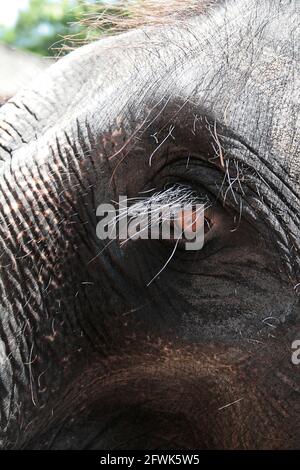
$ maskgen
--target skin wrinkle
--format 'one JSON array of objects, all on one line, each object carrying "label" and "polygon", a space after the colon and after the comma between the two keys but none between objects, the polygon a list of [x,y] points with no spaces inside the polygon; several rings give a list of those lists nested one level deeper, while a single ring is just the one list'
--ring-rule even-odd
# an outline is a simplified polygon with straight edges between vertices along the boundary
[{"label": "skin wrinkle", "polygon": [[[52,175],[50,179],[48,175],[45,179],[45,174],[41,168],[36,166],[35,171],[36,175],[34,175],[33,170],[33,169],[26,171],[25,181],[29,184],[29,188],[32,183],[33,180],[34,184],[34,187],[36,187],[38,194],[40,189],[45,183],[45,181],[47,182],[48,186],[47,195],[48,193],[48,203],[49,201],[50,203],[49,196],[50,194],[50,197],[54,186],[52,185],[51,178],[55,177],[55,173],[53,173],[53,166],[52,169]],[[51,265],[49,266],[49,260],[50,262],[51,263],[51,251],[47,254],[45,254],[39,250],[37,246],[35,248],[35,252],[39,252],[42,257],[42,261],[46,262],[47,270],[48,272]],[[39,212],[38,207],[40,206],[39,202],[39,198],[35,204],[35,206],[29,207],[31,211],[31,215],[33,213],[35,217]],[[74,166],[71,171],[70,165],[68,168],[68,177],[69,183],[71,183],[70,178],[71,175],[72,177],[72,173],[74,170]],[[65,152],[68,157],[73,159],[74,158],[74,154],[70,154],[66,148]],[[65,240],[67,240],[68,236],[66,232],[66,234],[62,233],[60,233],[61,240],[63,236]],[[64,181],[64,189],[63,194],[65,200],[66,192],[66,181]],[[85,328],[82,328],[85,330],[85,334],[88,335],[86,328],[87,324],[87,319],[85,319]],[[76,180],[79,181],[79,185],[80,183],[80,178],[76,172],[74,173],[76,176]],[[32,235],[31,241],[35,242],[34,241],[35,237],[35,232],[33,232]],[[44,282],[43,278],[39,275],[38,279],[43,283]],[[29,280],[35,281],[35,276],[33,273],[33,275]],[[82,192],[85,192],[85,186],[81,186]],[[28,199],[28,194],[24,202],[27,202],[31,199]],[[71,207],[72,208],[73,207],[75,211],[74,202],[72,202]],[[53,279],[51,279],[51,285],[53,289],[53,284],[56,285],[53,283]],[[46,314],[47,310],[47,306],[45,305],[44,313],[45,312]],[[14,180],[17,185],[19,184],[19,180]],[[4,191],[8,194],[11,194],[11,190],[9,191]],[[40,230],[39,231],[35,226],[34,229],[35,231],[36,229],[38,234]],[[59,188],[60,187],[56,187],[56,191],[54,192],[58,192]],[[55,260],[58,255],[58,252],[53,259]],[[84,222],[82,221],[81,220],[82,226],[84,226]],[[20,242],[21,240],[22,242],[22,238],[18,237]],[[15,305],[16,307],[15,298],[13,302]],[[16,239],[16,237],[17,233],[16,232],[14,239]],[[35,399],[33,399],[33,403],[35,404]],[[41,177],[39,178],[41,179],[37,179],[37,176]],[[35,197],[31,200],[35,201]],[[15,167],[16,167],[16,162],[14,162]],[[7,207],[9,207],[10,203],[9,202]],[[42,229],[44,224],[42,224],[41,227]],[[86,243],[86,242],[83,238],[83,242]],[[51,243],[49,249],[51,250]],[[19,269],[15,271],[18,273]],[[27,305],[27,310],[29,307],[29,305]],[[68,199],[68,202],[70,202],[70,199]],[[89,248],[89,246],[87,243],[87,247]],[[89,301],[90,303],[90,299],[86,299]],[[61,154],[62,155],[60,150],[59,154]],[[92,326],[91,330],[94,329]],[[94,343],[93,341],[93,346],[95,346]],[[41,215],[42,213],[42,208],[41,210]],[[45,220],[47,223],[47,218]],[[39,229],[39,223],[38,225],[38,229]],[[45,245],[44,249],[44,251],[46,247]],[[46,285],[47,283],[49,281],[46,281]],[[78,322],[80,325],[80,320]],[[23,173],[23,170],[20,172]],[[78,159],[78,155],[76,155],[77,157]],[[22,294],[21,292],[20,290],[20,294]],[[80,314],[78,317],[80,318]],[[20,386],[20,382],[18,385]],[[49,234],[48,232],[47,237]],[[69,193],[72,194],[72,192]],[[44,297],[44,295],[41,296]],[[49,185],[50,182],[50,187]],[[48,216],[49,218],[49,213]],[[103,335],[103,330],[102,333]],[[48,204],[49,207],[49,203]]]},{"label": "skin wrinkle", "polygon": [[[286,248],[286,252],[289,259],[289,264],[295,266],[295,276],[298,276],[299,257],[299,253],[296,247],[292,252],[294,244],[291,240],[291,237],[297,237],[299,222],[299,218],[297,215],[297,203],[296,194],[286,185],[284,180],[276,175],[269,164],[267,168],[263,168],[258,156],[256,163],[253,153],[249,151],[249,156],[244,154],[242,160],[239,152],[234,152],[235,158],[244,162],[249,161],[250,168],[257,168],[258,180],[251,176],[250,185],[251,188],[255,188],[254,193],[254,197],[256,198],[255,194],[258,190],[265,195],[264,200],[258,203],[266,206],[265,217],[273,226],[275,230],[279,233],[281,228],[281,237]],[[279,198],[276,194],[276,188],[280,187],[281,183],[283,186],[281,193],[284,195]]]},{"label": "skin wrinkle", "polygon": [[[234,406],[228,408],[229,417],[219,418],[214,435],[203,436],[199,428],[193,437],[206,447],[290,446],[293,442],[288,424],[281,426],[280,416],[290,416],[293,400],[286,385],[278,378],[279,397],[268,397],[262,382],[266,376],[263,366],[252,359],[253,371],[247,361],[235,375],[217,374],[218,365],[210,367],[204,361],[194,364],[201,353],[213,358],[214,350],[207,346],[212,338],[220,344],[234,342],[238,358],[243,348],[249,361],[249,342],[245,345],[240,338],[259,342],[252,357],[263,357],[262,349],[270,347],[269,355],[274,356],[262,321],[273,307],[283,324],[298,314],[298,300],[293,294],[288,277],[280,271],[284,263],[275,268],[277,251],[287,255],[287,267],[295,255],[292,277],[297,278],[299,247],[297,243],[298,203],[287,179],[292,167],[281,173],[295,144],[296,128],[291,122],[288,133],[274,133],[266,127],[283,127],[294,91],[282,70],[286,62],[277,59],[275,46],[280,37],[270,24],[273,17],[280,16],[279,2],[231,2],[200,19],[194,18],[171,28],[150,28],[93,44],[72,54],[51,68],[40,85],[21,93],[1,110],[2,126],[13,122],[17,130],[30,143],[24,144],[16,137],[1,133],[1,141],[12,153],[11,159],[4,153],[1,174],[1,211],[0,243],[4,248],[2,274],[4,310],[0,336],[12,351],[12,361],[3,376],[7,390],[3,392],[5,427],[13,415],[21,422],[19,429],[34,441],[29,446],[43,446],[35,437],[51,425],[51,410],[55,409],[52,420],[59,426],[45,437],[46,446],[56,441],[57,429],[64,429],[64,401],[56,403],[56,397],[66,394],[69,408],[81,419],[82,396],[79,392],[75,406],[66,388],[71,383],[75,394],[83,372],[101,357],[107,360],[106,379],[109,383],[102,393],[98,386],[91,391],[92,399],[104,397],[109,408],[120,395],[119,385],[124,383],[124,400],[133,395],[142,408],[144,403],[138,392],[140,384],[154,383],[158,409],[177,409],[183,394],[188,396],[191,389],[208,402],[211,419],[217,409],[245,395],[248,384],[257,408],[257,416],[241,401],[236,407],[244,415],[237,419]],[[173,155],[163,155],[169,141],[157,148],[173,125],[174,145],[195,147],[203,149],[202,133],[196,125],[194,139],[190,137],[194,119],[190,112],[204,106],[202,116],[210,113],[222,127],[226,107],[226,126],[237,138],[238,145],[220,137],[225,162],[242,162],[248,181],[235,181],[236,170],[228,169],[225,206],[236,210],[237,195],[243,199],[241,231],[229,239],[228,230],[215,250],[205,252],[198,268],[198,283],[190,278],[191,258],[186,258],[186,278],[171,263],[149,292],[144,285],[157,272],[168,251],[156,244],[142,251],[138,244],[122,252],[116,244],[95,258],[101,247],[95,238],[93,209],[101,202],[108,201],[124,189],[134,196],[144,188],[147,173],[149,183],[163,173],[163,160],[171,166]],[[269,90],[260,79],[269,64],[259,45],[270,43],[282,75]],[[151,343],[159,337],[163,346],[174,350],[176,341],[169,345],[164,343],[175,335],[179,343],[175,371],[172,357],[166,369],[159,364],[162,354],[159,347],[147,363]],[[142,371],[120,366],[127,349],[129,361],[134,360],[131,349],[138,335],[142,335],[140,359]],[[281,355],[292,337],[293,327],[284,344],[275,341],[278,360],[265,359],[271,372],[290,359]],[[224,176],[215,160],[216,180],[209,181],[209,171],[197,177],[215,193]],[[228,306],[221,309],[222,299],[205,297],[205,285],[217,293],[221,285],[227,290]],[[194,414],[202,425],[201,400],[185,404],[186,421]],[[250,283],[237,283],[239,262],[231,264],[228,247],[233,257],[244,261],[243,274]],[[175,394],[181,372],[194,370],[181,393]],[[193,356],[185,355],[183,343],[202,343]],[[20,334],[18,341],[8,342],[28,319],[30,334]],[[6,433],[4,447],[16,445],[13,426]],[[16,383],[18,401],[22,398],[22,410],[18,412],[10,392]],[[120,367],[115,376],[109,376],[109,361],[116,359]],[[215,273],[212,252],[218,253],[221,268]],[[91,372],[92,380],[103,375],[102,364]],[[112,184],[107,188],[108,177],[121,159]],[[252,251],[258,255],[252,266],[244,260]],[[237,44],[242,52],[250,45],[252,50],[247,58],[238,54]],[[224,227],[231,227],[232,213],[224,216]],[[285,16],[292,24],[293,5],[292,1]],[[282,195],[276,192],[279,175],[283,180]],[[164,381],[167,374],[176,376],[175,385]],[[277,109],[282,110],[282,121],[272,119]],[[275,245],[263,242],[264,235],[271,235]],[[260,266],[268,267],[273,274],[267,278]],[[259,437],[251,435],[250,428],[261,429]],[[28,446],[25,438],[20,437],[17,446]],[[161,397],[161,389],[156,376],[161,378],[165,401]],[[287,226],[293,233],[293,254]],[[149,157],[154,150],[153,167],[149,168]],[[127,149],[122,147],[137,130]],[[233,292],[237,287],[240,293],[240,303]],[[133,312],[128,316],[118,319],[126,311]],[[230,429],[224,436],[224,422]],[[141,300],[147,306],[140,312]],[[43,387],[37,380],[43,376]],[[261,202],[257,191],[265,197]]]},{"label": "skin wrinkle", "polygon": [[[39,219],[36,219],[38,226],[32,226],[33,231],[29,237],[31,240],[31,244],[34,243],[33,247],[36,254],[38,252],[41,259],[41,262],[46,264],[48,272],[51,265],[49,265],[49,261],[51,264],[51,246],[53,247],[53,245],[49,246],[50,251],[47,255],[44,250],[47,249],[48,251],[46,244],[43,248],[43,251],[41,252],[37,245],[35,245],[36,234],[40,233],[40,230],[45,231],[45,222],[47,222],[47,218],[44,218],[44,223],[42,220],[41,226]],[[16,290],[19,291],[20,297],[20,301],[19,306],[20,304],[20,308],[24,302],[22,302],[22,292],[20,289],[20,284],[18,280],[10,276],[10,272],[6,268],[4,272],[11,277],[10,280],[14,282]],[[24,278],[27,279],[27,283],[31,283],[33,289],[35,289],[36,281],[36,270],[34,270],[32,274],[29,275],[29,270]],[[14,293],[13,304],[10,308],[8,303],[5,307],[10,309],[10,316],[11,320],[16,316],[12,314],[12,309],[16,307],[19,303],[16,303],[16,291]],[[35,218],[39,211],[32,207],[31,210],[31,215],[35,214],[34,218]],[[20,273],[21,264],[17,262],[19,266],[13,271],[15,274]],[[36,294],[35,294],[34,298],[38,309],[40,308],[39,303],[40,303]],[[28,176],[32,178],[34,177],[31,171],[29,171],[29,175],[27,176],[27,180],[30,186],[30,179],[28,179]],[[18,346],[12,346],[12,351],[18,352],[20,345]],[[5,191],[6,188],[2,186],[2,191],[7,194],[11,194],[11,191],[7,190]],[[13,238],[16,240],[18,234],[20,233],[17,229]],[[24,378],[26,383],[26,375],[23,371],[22,376],[22,381]],[[37,277],[38,280],[43,282],[43,277],[42,279],[39,274]],[[22,354],[26,354],[26,349],[21,348]],[[44,298],[44,294],[41,290],[41,295],[40,299]],[[18,243],[22,242],[22,238],[18,237]],[[38,198],[37,200],[37,208],[40,206]],[[42,213],[43,207],[40,207],[40,216]],[[63,233],[59,233],[60,239],[64,235]],[[11,331],[16,331],[16,327],[12,327]],[[30,306],[28,303],[25,310],[28,310]],[[35,311],[30,308],[31,312],[35,315]],[[44,310],[46,314],[47,309],[46,304]],[[21,313],[23,311],[24,307],[18,311]],[[6,242],[6,253],[8,254],[7,248],[8,247]],[[7,233],[11,233],[11,226]],[[40,320],[39,317],[35,317],[37,321]],[[27,202],[29,201],[27,196],[25,200]],[[19,364],[26,361],[19,361]],[[18,184],[18,179],[14,182]],[[49,190],[48,192],[48,200],[49,198]],[[41,182],[44,181],[42,177]],[[39,186],[37,183],[37,190]],[[27,259],[29,254],[27,252]],[[51,283],[53,286],[53,279]],[[28,227],[30,231],[30,226],[28,226]],[[65,234],[65,240],[67,237]],[[18,383],[19,387],[20,385],[19,381]],[[28,215],[27,211],[25,214]],[[46,235],[49,236],[49,233]],[[52,258],[54,260],[56,258]],[[25,262],[28,263],[28,261]],[[11,336],[11,334],[8,335]],[[49,213],[48,216],[49,218]],[[5,280],[5,275],[4,278]],[[4,376],[5,378],[5,373]]]},{"label": "skin wrinkle", "polygon": [[[294,278],[298,276],[299,258],[299,253],[296,247],[293,249],[292,237],[296,235],[298,231],[297,226],[299,223],[299,219],[293,209],[284,204],[282,200],[274,196],[274,191],[269,190],[269,184],[266,189],[264,184],[261,183],[261,175],[255,180],[252,176],[250,184],[250,188],[254,189],[250,197],[248,190],[243,198],[244,202],[244,212],[246,215],[246,206],[251,207],[251,199],[253,202],[253,207],[254,211],[252,216],[255,220],[259,214],[261,219],[266,221],[269,227],[272,226],[278,237],[282,244],[280,252],[282,251],[282,247],[285,247],[285,251],[292,278],[292,283]],[[269,196],[269,200],[266,198],[262,201],[257,200],[256,192],[259,187],[265,196]],[[244,184],[244,189],[248,188],[249,183]]]}]

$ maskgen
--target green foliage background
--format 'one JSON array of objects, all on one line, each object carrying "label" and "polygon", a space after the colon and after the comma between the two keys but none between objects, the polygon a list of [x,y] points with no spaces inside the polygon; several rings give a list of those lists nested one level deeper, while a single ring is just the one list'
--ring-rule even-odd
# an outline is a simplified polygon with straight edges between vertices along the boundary
[{"label": "green foliage background", "polygon": [[84,39],[85,33],[82,26],[78,25],[78,19],[93,11],[97,4],[97,11],[101,13],[101,4],[104,10],[101,0],[30,0],[28,9],[20,12],[16,24],[13,28],[6,28],[1,25],[1,16],[0,19],[0,41],[18,48],[27,50],[45,56],[57,55],[57,51],[63,43],[63,37],[67,35],[74,35],[77,40]]}]

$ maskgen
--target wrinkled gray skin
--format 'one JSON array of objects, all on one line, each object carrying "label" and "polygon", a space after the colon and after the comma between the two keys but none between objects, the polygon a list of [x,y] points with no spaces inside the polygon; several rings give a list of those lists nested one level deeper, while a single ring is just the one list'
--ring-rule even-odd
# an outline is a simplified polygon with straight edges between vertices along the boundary
[{"label": "wrinkled gray skin", "polygon": [[[0,215],[1,219],[0,330],[1,385],[0,389],[1,441],[2,448],[188,448],[298,448],[300,440],[299,417],[299,368],[291,363],[291,342],[300,338],[298,291],[300,243],[300,182],[298,102],[299,1],[259,0],[231,0],[171,25],[151,27],[103,40],[81,48],[57,62],[29,90],[22,91],[0,110]],[[178,250],[161,274],[147,287],[173,251],[173,244],[156,240],[132,241],[121,247],[116,240],[107,249],[95,234],[97,205],[117,199],[121,193],[133,198],[150,189],[162,190],[171,183],[190,185],[200,196],[206,195],[212,202],[211,226],[201,252]]]}]

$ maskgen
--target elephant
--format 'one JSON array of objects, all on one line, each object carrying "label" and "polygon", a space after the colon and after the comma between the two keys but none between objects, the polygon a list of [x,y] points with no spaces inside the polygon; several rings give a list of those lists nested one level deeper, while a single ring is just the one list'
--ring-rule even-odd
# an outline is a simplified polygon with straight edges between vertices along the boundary
[{"label": "elephant", "polygon": [[[300,255],[299,71],[299,5],[297,0],[231,0],[210,2],[185,0],[181,9],[176,1],[153,22],[92,41],[65,55],[0,108],[0,234],[1,250],[0,291],[0,351],[1,373],[0,401],[1,449],[296,449],[300,443],[300,396],[299,367],[292,360],[292,343],[300,339],[299,293]],[[155,199],[160,207],[171,201],[204,202],[204,243],[200,250],[186,250],[184,241],[135,238],[104,240],[97,237],[98,207],[111,203],[118,213],[120,196],[126,196],[130,207]]]}]

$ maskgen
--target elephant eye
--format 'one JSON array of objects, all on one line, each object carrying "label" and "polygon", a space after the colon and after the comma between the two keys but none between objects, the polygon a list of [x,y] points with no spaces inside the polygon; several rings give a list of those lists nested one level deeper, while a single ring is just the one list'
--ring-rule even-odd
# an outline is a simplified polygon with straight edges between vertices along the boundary
[{"label": "elephant eye", "polygon": [[198,243],[199,249],[204,245],[199,242],[204,240],[205,234],[209,232],[213,225],[209,210],[211,203],[207,195],[204,191],[200,193],[190,186],[177,184],[174,184],[147,197],[132,198],[130,206],[120,207],[118,215],[113,225],[120,220],[127,219],[128,227],[126,239],[120,238],[122,246],[126,244],[129,240],[147,239],[160,240],[168,244],[176,242],[176,247],[182,247],[187,242],[189,242],[189,247],[193,240]]},{"label": "elephant eye", "polygon": [[177,228],[183,234],[189,238],[200,230],[205,234],[209,232],[213,225],[212,219],[208,208],[195,206],[191,208],[179,210],[175,215],[172,221],[172,225],[175,229]]}]

